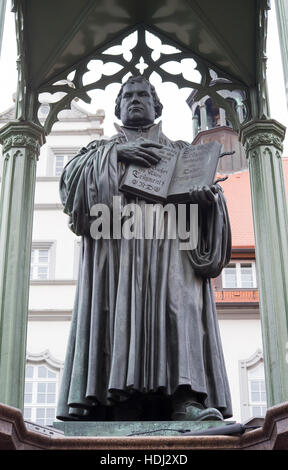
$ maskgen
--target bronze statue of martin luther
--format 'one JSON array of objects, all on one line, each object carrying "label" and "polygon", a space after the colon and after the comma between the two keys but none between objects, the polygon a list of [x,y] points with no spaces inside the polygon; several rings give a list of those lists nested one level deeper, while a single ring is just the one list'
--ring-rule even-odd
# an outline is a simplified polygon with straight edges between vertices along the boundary
[{"label": "bronze statue of martin luther", "polygon": [[[230,259],[231,241],[229,221],[223,193],[218,185],[192,188],[191,201],[199,205],[199,242],[194,250],[179,251],[179,239],[93,239],[90,232],[91,222],[91,209],[95,203],[105,204],[111,209],[113,196],[120,196],[122,204],[131,203],[131,196],[119,191],[119,186],[128,165],[132,163],[142,167],[150,167],[158,164],[160,147],[167,146],[176,154],[188,144],[182,141],[172,141],[163,134],[160,124],[153,123],[161,114],[162,107],[154,88],[144,77],[129,77],[122,87],[116,101],[115,115],[124,123],[112,139],[93,141],[68,163],[61,177],[60,191],[65,213],[69,215],[69,226],[82,240],[78,282],[57,413],[57,418],[66,420],[216,420],[232,416],[230,395],[217,321],[217,317],[210,278],[218,276]],[[146,202],[138,197],[133,199],[141,206]]]}]

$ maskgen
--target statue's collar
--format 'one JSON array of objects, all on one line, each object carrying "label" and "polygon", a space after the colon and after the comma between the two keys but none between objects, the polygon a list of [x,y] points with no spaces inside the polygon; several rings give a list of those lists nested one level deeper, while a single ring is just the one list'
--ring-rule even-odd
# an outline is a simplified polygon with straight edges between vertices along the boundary
[{"label": "statue's collar", "polygon": [[137,126],[139,127],[132,126],[128,126],[126,125],[120,126],[125,129],[134,130],[138,132],[139,131],[146,131],[151,128],[151,127],[157,125],[153,123],[145,126]]},{"label": "statue's collar", "polygon": [[153,136],[159,136],[159,135],[162,130],[162,123],[160,120],[157,124],[153,123],[146,126],[133,127],[127,126],[121,126],[116,123],[114,123],[114,125],[117,131],[118,132],[125,135],[126,139],[127,137],[127,133],[125,132],[133,131],[136,133],[143,132],[147,132]]}]

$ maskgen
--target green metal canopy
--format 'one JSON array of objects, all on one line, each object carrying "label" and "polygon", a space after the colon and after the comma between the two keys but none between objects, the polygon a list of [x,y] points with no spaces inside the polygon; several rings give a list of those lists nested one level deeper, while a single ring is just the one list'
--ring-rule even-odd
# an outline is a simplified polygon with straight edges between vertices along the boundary
[{"label": "green metal canopy", "polygon": [[257,83],[257,59],[261,54],[261,43],[259,39],[259,26],[258,21],[260,9],[268,2],[252,0],[143,0],[143,2],[130,0],[14,0],[14,8],[16,12],[18,1],[23,5],[23,31],[27,57],[29,61],[28,74],[32,88],[37,88],[75,65],[82,59],[118,36],[139,24],[144,24],[163,34],[168,38],[213,64],[219,69],[250,87]]},{"label": "green metal canopy", "polygon": [[[242,90],[246,108],[246,119],[269,117],[266,81],[266,45],[268,0],[147,0],[141,3],[129,0],[54,0],[13,0],[13,9],[15,13],[19,57],[18,66],[18,91],[16,105],[16,119],[30,120],[38,124],[39,93],[61,93],[65,95],[58,103],[51,104],[49,113],[44,126],[47,135],[61,110],[70,107],[71,102],[76,96],[87,102],[92,101],[87,92],[99,88],[103,89],[111,82],[122,82],[127,73],[138,74],[138,63],[144,60],[148,62],[148,69],[142,73],[148,78],[154,70],[160,75],[163,81],[172,81],[180,87],[189,87],[197,90],[197,100],[208,94],[217,106],[225,109],[227,116],[236,131],[240,129],[240,123],[230,102],[221,96],[221,90]],[[89,69],[89,63],[91,59],[103,61],[111,60],[119,64],[122,71],[112,77],[105,75],[88,84],[83,82],[83,76]],[[163,71],[165,61],[181,60],[189,57],[193,58],[202,81],[197,83],[185,79],[183,73]],[[111,55],[107,56],[106,50],[120,43],[128,34],[137,30],[138,44],[133,47],[133,59],[129,61]],[[165,52],[155,61],[147,48],[146,31],[156,35],[165,44],[176,47],[178,56]],[[70,80],[69,75],[72,71],[77,74]],[[213,81],[213,72],[217,78]]]}]

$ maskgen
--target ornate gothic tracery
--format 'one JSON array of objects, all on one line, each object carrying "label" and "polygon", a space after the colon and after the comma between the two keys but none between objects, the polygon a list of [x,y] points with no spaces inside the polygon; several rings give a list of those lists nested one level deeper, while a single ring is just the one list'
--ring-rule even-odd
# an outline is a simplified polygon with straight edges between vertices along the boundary
[{"label": "ornate gothic tracery", "polygon": [[[190,51],[185,50],[165,37],[147,27],[142,25],[130,31],[130,33],[118,38],[78,64],[77,67],[57,77],[57,81],[48,82],[39,89],[39,101],[35,102],[33,117],[34,122],[39,123],[38,112],[42,102],[49,96],[49,111],[43,126],[47,135],[56,121],[59,112],[64,109],[69,109],[72,100],[77,97],[88,103],[92,102],[88,92],[97,89],[103,89],[112,82],[122,84],[130,75],[141,74],[152,81],[156,77],[164,82],[173,82],[180,88],[185,87],[195,91],[195,100],[199,100],[207,95],[211,98],[216,106],[225,109],[227,117],[236,131],[240,128],[240,121],[232,103],[226,98],[230,95],[222,91],[231,92],[238,89],[247,100],[248,93],[245,86],[239,81],[235,80],[198,57]],[[247,106],[247,118],[249,106]]]}]

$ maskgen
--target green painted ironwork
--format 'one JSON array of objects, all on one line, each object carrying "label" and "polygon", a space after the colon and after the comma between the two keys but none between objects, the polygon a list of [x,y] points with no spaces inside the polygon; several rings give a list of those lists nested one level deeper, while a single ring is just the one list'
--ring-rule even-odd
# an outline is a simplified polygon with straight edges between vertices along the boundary
[{"label": "green painted ironwork", "polygon": [[26,349],[26,334],[28,311],[28,299],[32,230],[35,182],[36,176],[36,162],[39,154],[40,146],[44,141],[43,129],[33,123],[13,122],[0,129],[0,141],[3,146],[4,165],[3,170],[0,206],[1,219],[0,224],[0,353],[0,402],[22,409],[23,405],[24,382]]},{"label": "green painted ironwork", "polygon": [[[226,90],[232,91],[239,90],[246,96],[245,104],[248,96],[248,89],[239,81],[219,70],[194,54],[188,49],[169,39],[146,25],[138,25],[123,36],[117,38],[96,51],[90,56],[77,65],[76,69],[70,69],[64,74],[57,76],[57,80],[51,81],[39,88],[38,93],[49,93],[55,96],[56,92],[64,94],[59,100],[50,104],[50,111],[44,124],[45,132],[49,133],[57,118],[59,112],[63,109],[69,109],[72,100],[76,97],[81,98],[85,103],[90,103],[89,91],[97,89],[103,89],[111,83],[122,83],[128,74],[135,75],[141,73],[148,79],[156,72],[163,82],[174,82],[179,88],[186,87],[196,91],[195,100],[199,100],[204,96],[209,95],[216,105],[225,109],[227,118],[231,121],[233,128],[238,130],[240,126],[239,118],[230,101],[221,95],[221,91]],[[192,59],[191,69],[197,71],[200,77],[199,81],[190,80],[184,77],[183,73],[179,72],[171,73],[164,69],[170,61],[177,66],[184,59]],[[112,75],[104,70],[99,78],[86,83],[84,81],[90,69],[90,65],[92,61],[100,63],[118,65],[118,71]],[[122,51],[114,52],[117,48],[121,50],[121,42],[134,35],[137,39],[130,50],[131,57],[128,61]],[[33,120],[37,122],[37,113],[42,103],[35,101]],[[147,40],[153,36],[158,46],[158,51],[153,50],[153,45]],[[74,77],[70,78],[73,73]]]},{"label": "green painted ironwork", "polygon": [[5,18],[6,4],[6,0],[0,0],[0,57],[1,55],[1,51],[3,34]]},{"label": "green painted ironwork", "polygon": [[276,121],[268,120],[255,120],[243,126],[241,130],[241,140],[245,148],[249,162],[253,214],[257,265],[257,274],[259,290],[266,383],[268,407],[284,402],[288,400],[288,363],[287,359],[288,335],[288,222],[286,198],[281,157],[283,148],[282,143],[285,133],[285,127]]},{"label": "green painted ironwork", "polygon": [[287,0],[277,0],[275,3],[279,36],[279,40],[282,60],[284,77],[285,85],[286,96],[287,108],[288,106],[288,4]]}]

